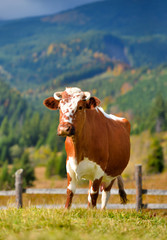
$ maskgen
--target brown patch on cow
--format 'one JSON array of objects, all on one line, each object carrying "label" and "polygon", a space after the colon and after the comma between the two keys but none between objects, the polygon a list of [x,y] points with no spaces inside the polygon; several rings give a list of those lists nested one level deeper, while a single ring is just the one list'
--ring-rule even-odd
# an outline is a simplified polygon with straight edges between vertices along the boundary
[{"label": "brown patch on cow", "polygon": [[57,100],[53,97],[48,97],[50,98],[45,99],[43,102],[44,105],[51,110],[57,110],[58,108],[59,101]]},{"label": "brown patch on cow", "polygon": [[92,186],[92,190],[96,192],[97,191],[99,191],[99,187],[102,179],[102,177],[99,179],[95,179],[93,182]]},{"label": "brown patch on cow", "polygon": [[96,207],[97,200],[98,196],[98,192],[96,193],[90,194],[91,198],[92,206],[93,208]]},{"label": "brown patch on cow", "polygon": [[122,123],[123,121],[125,128],[128,130],[129,134],[131,130],[131,126],[128,120],[126,119],[122,119]]},{"label": "brown patch on cow", "polygon": [[69,173],[67,171],[67,188],[69,186],[72,179]]},{"label": "brown patch on cow", "polygon": [[92,203],[87,206],[91,207],[89,206],[92,205],[93,208],[96,207],[97,200],[99,192],[99,188],[102,178],[102,177],[99,179],[95,179],[92,184],[91,180],[89,183],[90,190],[91,188],[91,184],[92,186],[92,190],[96,193],[90,193],[91,198],[91,202]]},{"label": "brown patch on cow", "polygon": [[65,208],[69,209],[71,206],[73,195],[74,195],[72,191],[68,189],[67,190],[67,198],[65,206]]},{"label": "brown patch on cow", "polygon": [[62,94],[62,99],[64,99],[68,100],[70,96],[65,90]]},{"label": "brown patch on cow", "polygon": [[126,204],[128,200],[127,198],[126,191],[125,193],[124,189],[119,189],[119,191],[120,199],[122,204]]},{"label": "brown patch on cow", "polygon": [[122,176],[118,176],[117,178],[118,188],[119,186],[119,191],[120,199],[122,204],[126,204],[128,200],[127,201],[127,196],[125,190],[124,189],[124,185]]},{"label": "brown patch on cow", "polygon": [[114,182],[115,182],[115,180],[114,178],[108,186],[103,188],[104,191],[110,191],[112,187]]},{"label": "brown patch on cow", "polygon": [[86,104],[86,108],[91,109],[95,108],[96,107],[100,104],[101,101],[96,97],[92,97],[88,100],[87,100]]}]

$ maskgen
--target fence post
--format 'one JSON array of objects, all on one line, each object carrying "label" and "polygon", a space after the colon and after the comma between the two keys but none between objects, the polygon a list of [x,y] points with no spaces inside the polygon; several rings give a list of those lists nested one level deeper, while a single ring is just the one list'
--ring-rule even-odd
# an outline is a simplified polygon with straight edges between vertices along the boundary
[{"label": "fence post", "polygon": [[16,204],[17,208],[21,208],[23,207],[22,202],[22,181],[23,173],[23,169],[20,169],[16,171],[15,176],[15,183],[16,199]]},{"label": "fence post", "polygon": [[142,165],[136,165],[135,167],[135,171],[136,187],[136,211],[138,211],[142,209]]}]

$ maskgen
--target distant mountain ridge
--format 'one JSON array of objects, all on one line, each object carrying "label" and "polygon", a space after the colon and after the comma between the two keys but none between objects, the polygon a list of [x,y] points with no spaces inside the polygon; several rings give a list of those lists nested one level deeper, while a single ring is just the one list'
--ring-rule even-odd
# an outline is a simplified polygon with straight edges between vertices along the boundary
[{"label": "distant mountain ridge", "polygon": [[96,29],[97,30],[104,30],[111,31],[120,36],[125,35],[140,36],[154,34],[162,34],[167,33],[165,21],[167,17],[165,8],[167,4],[165,0],[155,1],[157,0],[125,0],[106,0],[93,3],[89,4],[67,11],[63,12],[59,14],[53,15],[47,17],[41,18],[41,21],[59,25],[59,24],[63,24],[77,26],[84,26],[84,30]]},{"label": "distant mountain ridge", "polygon": [[[117,61],[127,63],[133,67],[148,66],[152,68],[167,62],[167,16],[166,12],[167,6],[167,2],[164,0],[157,1],[153,0],[144,1],[146,0],[107,0],[92,3],[64,12],[47,16],[28,18],[10,21],[0,22],[0,65],[7,75],[12,77],[7,79],[10,83],[21,90],[33,87],[33,88],[51,81],[62,75],[75,72],[81,70],[81,76],[83,71],[92,73],[92,68],[95,76],[99,71],[100,67],[103,69],[109,67],[113,67]],[[56,86],[61,86],[61,81]]]}]

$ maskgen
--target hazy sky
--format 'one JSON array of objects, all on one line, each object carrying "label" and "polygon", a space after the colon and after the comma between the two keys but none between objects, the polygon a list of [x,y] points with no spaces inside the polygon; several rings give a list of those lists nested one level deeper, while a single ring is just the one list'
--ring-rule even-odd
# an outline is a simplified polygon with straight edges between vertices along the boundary
[{"label": "hazy sky", "polygon": [[81,5],[92,2],[99,1],[97,0],[0,0],[0,19],[9,19],[22,18],[32,16],[42,15],[55,13]]}]

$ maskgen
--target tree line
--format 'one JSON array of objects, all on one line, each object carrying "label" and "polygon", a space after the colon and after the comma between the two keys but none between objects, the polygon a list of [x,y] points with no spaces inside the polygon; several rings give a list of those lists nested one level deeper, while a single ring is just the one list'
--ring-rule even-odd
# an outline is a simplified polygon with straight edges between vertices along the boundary
[{"label": "tree line", "polygon": [[[1,80],[0,83],[0,165],[1,169],[0,174],[0,188],[13,188],[13,180],[9,180],[12,176],[17,167],[26,169],[30,173],[25,173],[26,177],[26,181],[25,185],[31,186],[34,176],[34,164],[30,161],[29,154],[27,150],[30,147],[38,148],[43,145],[47,145],[51,148],[51,152],[47,167],[49,168],[49,164],[53,164],[53,158],[55,157],[59,163],[54,166],[55,171],[54,174],[58,174],[65,177],[65,171],[63,166],[65,165],[65,158],[64,154],[60,154],[59,157],[57,156],[58,152],[64,152],[64,139],[57,136],[58,114],[51,112],[44,108],[44,111],[38,112],[40,111],[35,110],[33,106],[21,97],[21,93],[9,87],[10,86]],[[53,169],[51,173],[46,173],[49,178],[53,173]],[[8,169],[8,164],[12,164],[12,169]],[[62,167],[61,165],[62,161],[64,163]]]}]

